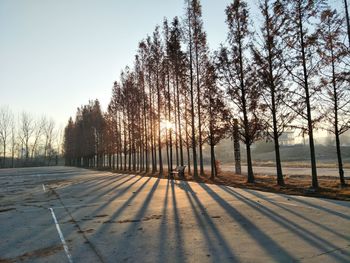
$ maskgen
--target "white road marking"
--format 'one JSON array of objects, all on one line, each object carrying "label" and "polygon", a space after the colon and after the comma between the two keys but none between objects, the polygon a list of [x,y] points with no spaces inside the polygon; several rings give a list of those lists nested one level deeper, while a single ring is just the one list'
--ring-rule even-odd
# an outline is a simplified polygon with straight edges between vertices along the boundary
[{"label": "white road marking", "polygon": [[69,263],[73,263],[72,257],[69,251],[68,247],[61,230],[55,215],[53,209],[51,208],[48,209],[50,210],[55,223],[56,227],[57,230],[63,246],[68,259]]},{"label": "white road marking", "polygon": [[46,189],[44,184],[42,184],[42,186],[45,193],[46,191]]}]

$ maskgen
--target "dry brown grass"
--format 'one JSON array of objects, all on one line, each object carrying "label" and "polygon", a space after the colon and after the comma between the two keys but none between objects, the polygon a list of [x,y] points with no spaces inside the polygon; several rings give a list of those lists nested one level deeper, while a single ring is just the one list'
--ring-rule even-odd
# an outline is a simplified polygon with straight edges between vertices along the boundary
[{"label": "dry brown grass", "polygon": [[[285,161],[287,162],[282,162],[282,166],[284,167],[299,168],[310,168],[311,166],[310,161]],[[274,161],[253,161],[253,166],[270,167],[275,167],[275,165],[276,165]],[[336,162],[317,162],[317,168],[336,168],[338,167]],[[349,169],[350,167],[350,163],[343,163],[343,168]],[[242,165],[246,165],[246,163],[242,161]]]},{"label": "dry brown grass", "polygon": [[[315,190],[311,189],[311,176],[285,176],[285,186],[282,187],[277,185],[275,176],[257,174],[255,177],[255,183],[251,184],[247,183],[247,177],[244,175],[238,175],[232,172],[225,171],[221,171],[216,178],[210,180],[210,171],[206,171],[205,176],[200,176],[196,181],[191,174],[186,173],[185,178],[181,179],[177,177],[174,179],[180,180],[201,182],[211,184],[223,185],[241,188],[252,189],[267,192],[280,193],[292,195],[319,197],[340,200],[350,201],[350,186],[345,187],[341,187],[338,178],[334,177],[318,177],[319,184],[319,188]],[[135,173],[143,176],[155,177],[159,177],[158,173],[155,174],[149,173]],[[136,174],[133,172],[124,172],[118,171],[118,173],[123,173]],[[165,169],[163,178],[167,178],[167,172]]]}]

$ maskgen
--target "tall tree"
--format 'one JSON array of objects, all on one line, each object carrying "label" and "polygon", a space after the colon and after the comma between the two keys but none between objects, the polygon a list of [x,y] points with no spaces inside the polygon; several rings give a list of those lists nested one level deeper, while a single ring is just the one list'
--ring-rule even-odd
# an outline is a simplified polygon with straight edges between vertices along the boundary
[{"label": "tall tree", "polygon": [[162,108],[163,103],[162,100],[162,89],[164,88],[161,83],[162,71],[163,50],[163,46],[162,45],[159,31],[159,27],[157,26],[153,34],[152,45],[151,49],[152,59],[154,63],[155,84],[156,88],[157,100],[157,119],[158,137],[157,135],[158,143],[158,147],[159,169],[159,175],[163,177],[163,168],[162,153],[161,130]]},{"label": "tall tree", "polygon": [[230,114],[228,109],[224,101],[224,96],[223,92],[219,87],[217,81],[216,69],[215,68],[214,63],[208,61],[206,67],[205,81],[204,85],[205,89],[204,96],[203,95],[204,100],[203,109],[208,117],[208,132],[206,138],[206,140],[210,147],[211,165],[211,179],[214,179],[217,175],[217,164],[215,154],[215,146],[226,136],[229,129],[229,118]]},{"label": "tall tree", "polygon": [[30,114],[26,112],[22,112],[21,116],[20,117],[20,131],[19,135],[22,145],[21,150],[22,154],[24,149],[25,156],[26,162],[29,158],[30,146],[29,144],[33,134],[35,130],[34,125],[34,119]]},{"label": "tall tree", "polygon": [[343,21],[337,13],[336,10],[327,9],[322,12],[320,22],[317,27],[317,32],[319,43],[318,53],[321,58],[322,62],[320,71],[321,75],[320,87],[322,90],[321,96],[325,103],[328,107],[323,107],[326,111],[324,115],[326,120],[327,125],[325,126],[326,130],[334,134],[335,134],[338,163],[339,175],[341,186],[346,186],[344,175],[340,143],[340,135],[344,133],[350,129],[350,91],[349,87],[350,81],[350,73],[346,63],[346,59],[349,59],[349,52],[343,41],[345,33],[343,29]]},{"label": "tall tree", "polygon": [[283,186],[284,184],[280,153],[279,138],[295,117],[294,112],[287,107],[286,102],[290,100],[288,92],[288,87],[285,83],[286,75],[286,70],[284,70],[283,56],[284,44],[282,39],[283,33],[283,28],[285,21],[285,10],[280,0],[264,0],[259,3],[260,10],[264,18],[264,22],[261,28],[262,36],[260,49],[257,45],[253,48],[254,62],[257,65],[259,81],[262,87],[262,102],[267,109],[264,120],[266,124],[268,136],[272,138],[274,144],[277,175],[277,184]]},{"label": "tall tree", "polygon": [[[164,126],[169,126],[169,123],[171,123],[172,117],[172,105],[171,101],[172,95],[171,83],[170,56],[170,50],[169,46],[170,36],[170,30],[168,20],[164,18],[163,25],[163,36],[165,44],[165,51],[163,63],[165,77],[164,75],[164,86],[167,88],[164,88],[164,98],[166,99],[165,114],[166,118],[165,121],[166,125]],[[172,150],[173,150],[172,136],[173,132],[172,127],[165,127],[165,134],[166,146],[167,158],[168,172],[169,176],[173,168],[173,154]]]},{"label": "tall tree", "polygon": [[6,165],[6,155],[8,140],[11,132],[11,128],[13,120],[13,115],[8,106],[4,107],[6,106],[0,108],[0,138],[2,146],[2,152],[3,158],[2,165],[0,165],[0,167],[5,167]]},{"label": "tall tree", "polygon": [[74,135],[75,129],[75,125],[73,120],[72,117],[70,117],[64,131],[64,147],[65,165],[71,166],[76,165],[75,160],[75,151],[76,153],[75,146],[76,143],[75,138],[75,133]]},{"label": "tall tree", "polygon": [[250,39],[251,33],[249,29],[249,19],[247,5],[245,1],[240,0],[236,0],[226,8],[226,13],[227,17],[226,22],[229,28],[228,35],[229,48],[222,47],[218,55],[218,67],[221,83],[227,88],[227,92],[231,99],[231,101],[235,106],[241,121],[240,124],[242,128],[241,133],[242,139],[246,146],[248,173],[248,183],[254,183],[254,177],[252,165],[251,144],[260,136],[262,129],[262,125],[258,117],[259,103],[259,88],[255,81],[255,70],[248,59],[248,52],[250,48]]},{"label": "tall tree", "polygon": [[205,67],[208,60],[208,49],[206,41],[206,34],[203,30],[203,26],[201,5],[199,0],[191,0],[191,7],[192,19],[191,21],[193,45],[193,52],[195,68],[197,99],[198,130],[198,144],[199,154],[200,174],[203,175],[204,174],[203,153],[203,142],[202,119],[203,117],[201,112],[203,91],[204,77]]},{"label": "tall tree", "polygon": [[31,152],[31,159],[33,159],[39,143],[42,136],[44,132],[44,130],[46,123],[46,119],[47,118],[43,117],[40,119],[35,121],[34,128],[33,138],[33,142]]},{"label": "tall tree", "polygon": [[44,138],[44,156],[45,158],[48,162],[49,163],[52,157],[52,151],[51,151],[53,143],[54,135],[55,122],[51,119],[49,120],[45,118],[43,130]]},{"label": "tall tree", "polygon": [[183,90],[183,86],[181,81],[184,77],[186,73],[186,65],[185,58],[186,54],[181,50],[181,30],[179,21],[176,16],[173,20],[171,25],[168,46],[170,65],[173,77],[174,92],[174,101],[176,102],[174,106],[175,122],[175,135],[176,145],[180,144],[179,145],[179,153],[180,157],[179,159],[177,153],[177,165],[184,166],[183,148],[182,127],[181,110],[180,106],[181,102],[180,100],[181,96],[181,91]]},{"label": "tall tree", "polygon": [[350,20],[349,13],[348,4],[347,0],[344,0],[345,17],[345,19],[347,27],[348,43],[349,43],[348,48],[350,48]]},{"label": "tall tree", "polygon": [[[317,189],[318,185],[315,148],[314,143],[314,126],[318,119],[312,116],[313,109],[315,109],[316,103],[313,103],[313,98],[316,91],[315,87],[312,83],[312,79],[317,75],[317,71],[319,64],[316,60],[315,52],[317,36],[314,34],[312,26],[312,20],[317,19],[320,11],[324,4],[324,0],[312,0],[308,1],[302,0],[297,0],[293,1],[285,1],[284,7],[288,15],[287,18],[285,39],[288,46],[288,51],[289,57],[286,64],[288,71],[291,75],[294,81],[298,86],[293,93],[301,98],[302,103],[299,103],[298,113],[302,119],[306,119],[306,125],[303,129],[309,135],[309,142],[311,162],[312,180],[312,187]],[[305,94],[300,94],[299,90],[300,86],[303,90]]]},{"label": "tall tree", "polygon": [[193,67],[194,63],[193,56],[194,45],[193,34],[193,30],[192,26],[194,18],[194,13],[192,7],[192,0],[185,0],[186,10],[185,18],[184,23],[184,38],[187,42],[187,50],[189,58],[189,66],[190,88],[190,100],[191,130],[192,156],[193,154],[193,174],[194,178],[198,178],[198,171],[197,156],[196,145],[197,147],[196,139],[195,110],[194,97],[195,99],[194,88],[194,72]]}]

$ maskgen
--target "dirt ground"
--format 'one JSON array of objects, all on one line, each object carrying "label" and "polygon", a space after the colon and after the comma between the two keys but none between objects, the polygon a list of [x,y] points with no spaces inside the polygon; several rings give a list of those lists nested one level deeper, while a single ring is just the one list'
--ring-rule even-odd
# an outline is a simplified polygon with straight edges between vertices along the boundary
[{"label": "dirt ground", "polygon": [[[278,185],[274,176],[269,175],[255,174],[255,184],[247,183],[247,175],[239,175],[232,172],[224,171],[219,171],[217,177],[213,179],[210,178],[210,171],[205,171],[205,175],[201,176],[197,179],[194,179],[192,175],[186,173],[184,178],[179,178],[175,175],[175,180],[193,181],[211,184],[231,186],[239,188],[252,189],[267,192],[279,193],[293,195],[316,197],[333,199],[338,200],[350,201],[350,185],[343,187],[340,186],[339,178],[324,176],[318,176],[319,188],[317,189],[311,189],[311,177],[299,175],[288,176],[284,176],[285,186],[282,187]],[[144,176],[159,177],[159,173],[136,173]],[[126,173],[135,174],[135,172],[121,171],[114,171],[120,173]],[[168,178],[168,173],[166,169],[164,172],[164,178]]]},{"label": "dirt ground", "polygon": [[[287,162],[282,162],[282,166],[284,167],[301,168],[311,168],[311,166],[310,161],[285,161]],[[337,161],[332,161],[334,162],[328,161],[318,161],[317,164],[317,168],[337,168]],[[253,166],[273,167],[275,167],[275,162],[273,161],[253,161]],[[350,163],[346,163],[344,160],[343,167],[344,168],[350,168]],[[246,165],[246,161],[245,163],[243,160],[242,165]]]}]

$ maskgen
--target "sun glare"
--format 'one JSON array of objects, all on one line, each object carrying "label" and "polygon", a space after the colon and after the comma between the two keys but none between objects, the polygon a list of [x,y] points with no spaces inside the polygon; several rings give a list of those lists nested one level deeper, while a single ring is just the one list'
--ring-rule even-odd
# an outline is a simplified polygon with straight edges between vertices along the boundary
[{"label": "sun glare", "polygon": [[175,124],[171,122],[168,120],[162,120],[160,124],[161,130],[170,130],[170,129],[174,130],[175,128]]}]

